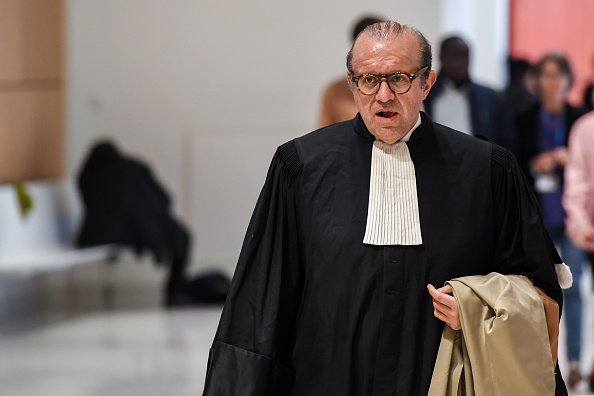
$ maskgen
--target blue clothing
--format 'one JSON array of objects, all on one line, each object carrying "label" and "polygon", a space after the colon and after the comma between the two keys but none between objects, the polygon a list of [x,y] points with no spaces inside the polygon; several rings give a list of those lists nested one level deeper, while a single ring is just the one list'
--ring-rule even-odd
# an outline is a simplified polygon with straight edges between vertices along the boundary
[{"label": "blue clothing", "polygon": [[586,259],[585,254],[573,244],[564,232],[562,228],[548,229],[550,235],[564,262],[570,267],[574,280],[574,282],[571,288],[563,290],[564,298],[563,315],[566,327],[566,335],[567,359],[571,362],[579,362],[580,357],[582,330],[582,303],[580,291],[580,280],[582,272],[582,266]]},{"label": "blue clothing", "polygon": [[[540,152],[547,152],[565,146],[567,131],[565,113],[553,114],[541,106],[539,114],[540,126],[538,133],[538,144]],[[557,188],[553,191],[544,193],[540,191],[539,196],[544,224],[549,229],[564,226],[564,210],[562,205],[563,179],[563,168],[559,167],[553,171],[555,178],[559,181]]]}]

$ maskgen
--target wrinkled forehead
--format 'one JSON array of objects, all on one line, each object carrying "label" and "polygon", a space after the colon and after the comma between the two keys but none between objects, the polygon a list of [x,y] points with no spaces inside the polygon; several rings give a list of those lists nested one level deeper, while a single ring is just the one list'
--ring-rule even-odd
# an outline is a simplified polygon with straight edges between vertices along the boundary
[{"label": "wrinkled forehead", "polygon": [[420,67],[420,50],[418,40],[416,36],[407,32],[404,32],[397,36],[384,38],[378,38],[367,35],[360,36],[354,46],[352,64],[355,73],[383,73],[396,71],[400,71],[412,73]]}]

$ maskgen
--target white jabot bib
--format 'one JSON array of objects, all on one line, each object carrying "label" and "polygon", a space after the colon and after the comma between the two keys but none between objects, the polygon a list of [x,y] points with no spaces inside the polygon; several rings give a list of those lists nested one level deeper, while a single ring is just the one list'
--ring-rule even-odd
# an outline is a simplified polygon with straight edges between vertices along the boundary
[{"label": "white jabot bib", "polygon": [[419,213],[415,169],[406,143],[412,133],[421,122],[420,115],[416,124],[402,140],[394,144],[390,145],[380,141],[375,141],[372,148],[372,153],[370,183],[368,211],[366,230],[363,243],[374,245],[422,245]]}]

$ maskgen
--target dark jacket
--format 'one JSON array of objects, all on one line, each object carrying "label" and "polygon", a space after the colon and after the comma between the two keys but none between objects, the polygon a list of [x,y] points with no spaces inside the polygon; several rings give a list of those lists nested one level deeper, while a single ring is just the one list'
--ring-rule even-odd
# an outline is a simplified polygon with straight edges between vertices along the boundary
[{"label": "dark jacket", "polygon": [[[470,81],[469,83],[468,99],[470,107],[472,135],[482,135],[499,144],[508,147],[504,137],[504,127],[501,117],[501,103],[498,94],[492,89],[486,86]],[[433,116],[433,101],[442,94],[444,89],[443,78],[438,78],[424,102],[425,110],[429,116]]]},{"label": "dark jacket", "polygon": [[[518,161],[521,168],[534,186],[534,180],[530,171],[530,162],[534,157],[540,153],[539,144],[539,139],[540,121],[539,117],[541,106],[538,102],[522,113],[518,115],[515,121],[515,125],[517,133],[517,141],[518,145],[517,156]],[[576,108],[566,103],[565,108],[566,132],[564,145],[567,145],[571,128],[577,119],[584,113],[583,110]]]}]

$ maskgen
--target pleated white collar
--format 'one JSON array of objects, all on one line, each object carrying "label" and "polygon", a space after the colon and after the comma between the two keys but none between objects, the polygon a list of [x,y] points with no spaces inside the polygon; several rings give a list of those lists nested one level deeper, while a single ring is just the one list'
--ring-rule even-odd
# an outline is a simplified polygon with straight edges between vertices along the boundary
[{"label": "pleated white collar", "polygon": [[421,124],[421,117],[419,113],[418,120],[410,131],[399,141],[391,145],[376,140],[372,147],[371,171],[367,223],[363,243],[374,245],[422,245],[422,239],[420,225],[415,169],[406,143],[410,138],[415,129]]}]

